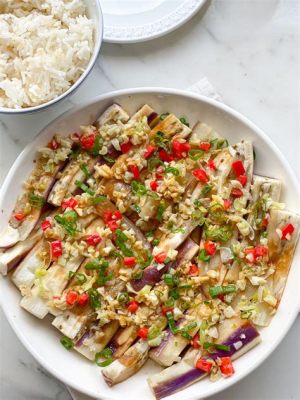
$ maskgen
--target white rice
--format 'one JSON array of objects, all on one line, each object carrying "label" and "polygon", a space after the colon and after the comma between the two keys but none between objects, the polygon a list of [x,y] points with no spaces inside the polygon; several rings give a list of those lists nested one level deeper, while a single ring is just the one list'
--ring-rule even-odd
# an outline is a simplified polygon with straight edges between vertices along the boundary
[{"label": "white rice", "polygon": [[94,48],[94,22],[86,16],[86,9],[84,0],[0,0],[0,106],[7,108],[19,108],[36,106],[52,100],[69,89],[78,79],[84,71],[88,64]]}]

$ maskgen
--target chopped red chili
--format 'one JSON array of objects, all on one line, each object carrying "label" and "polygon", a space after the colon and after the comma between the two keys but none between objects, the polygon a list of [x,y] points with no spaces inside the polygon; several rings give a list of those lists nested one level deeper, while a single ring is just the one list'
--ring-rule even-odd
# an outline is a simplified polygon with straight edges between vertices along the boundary
[{"label": "chopped red chili", "polygon": [[216,252],[216,247],[217,247],[215,243],[212,241],[208,240],[204,242],[204,248],[206,252],[208,255],[213,256]]},{"label": "chopped red chili", "polygon": [[137,165],[129,165],[128,167],[130,171],[133,175],[134,179],[137,180],[140,178],[140,174],[139,169]]},{"label": "chopped red chili", "polygon": [[21,221],[25,218],[25,214],[24,213],[20,211],[20,212],[15,213],[14,216],[16,220]]},{"label": "chopped red chili", "polygon": [[201,370],[207,373],[209,373],[211,371],[213,364],[211,361],[200,358],[197,362],[196,364],[196,368]]},{"label": "chopped red chili", "polygon": [[162,263],[166,260],[167,256],[168,255],[164,252],[160,252],[162,253],[157,254],[154,258],[157,263]]},{"label": "chopped red chili", "polygon": [[244,175],[245,173],[245,169],[243,165],[242,161],[238,160],[232,163],[232,169],[234,172],[236,176],[237,177],[241,175]]},{"label": "chopped red chili", "polygon": [[125,266],[131,267],[135,266],[137,262],[135,257],[124,257],[123,261]]},{"label": "chopped red chili", "polygon": [[200,149],[206,152],[209,151],[210,147],[211,149],[211,144],[208,142],[201,142],[199,146]]},{"label": "chopped red chili", "polygon": [[51,242],[51,253],[52,257],[56,258],[62,255],[62,242],[60,240],[56,240],[56,241]]},{"label": "chopped red chili", "polygon": [[133,145],[129,140],[129,142],[121,144],[120,146],[121,150],[122,153],[124,154],[128,153],[133,146]]},{"label": "chopped red chili", "polygon": [[78,298],[78,293],[75,291],[72,290],[68,292],[66,296],[66,303],[69,305],[74,305],[76,302]]},{"label": "chopped red chili", "polygon": [[70,199],[65,199],[62,201],[62,205],[61,206],[64,211],[66,208],[70,208],[74,209],[78,204],[78,201],[74,198],[68,198]]},{"label": "chopped red chili", "polygon": [[131,301],[130,301],[128,306],[127,308],[130,313],[135,313],[139,307],[139,303],[137,301],[133,300]]},{"label": "chopped red chili", "polygon": [[84,292],[85,293],[81,293],[78,297],[78,304],[82,306],[83,306],[87,304],[89,300],[89,296],[88,294]]},{"label": "chopped red chili", "polygon": [[92,246],[96,246],[98,244],[102,241],[102,238],[98,235],[100,234],[95,233],[90,235],[85,239],[86,243],[87,243]]},{"label": "chopped red chili", "polygon": [[202,183],[207,183],[209,179],[204,169],[197,169],[193,171],[193,175]]},{"label": "chopped red chili", "polygon": [[234,197],[239,198],[243,196],[243,193],[241,189],[237,188],[233,188],[231,192],[231,195]]},{"label": "chopped red chili", "polygon": [[138,337],[139,337],[144,340],[147,340],[148,336],[148,329],[147,327],[143,327],[139,329],[137,333]]},{"label": "chopped red chili", "polygon": [[158,187],[158,185],[157,181],[151,181],[150,183],[150,187],[152,191],[156,191]]},{"label": "chopped red chili", "polygon": [[144,158],[147,159],[151,157],[155,151],[156,149],[156,147],[152,145],[148,145],[146,148],[144,155]]},{"label": "chopped red chili", "polygon": [[91,132],[91,133],[86,134],[80,137],[80,143],[83,149],[86,150],[91,150],[93,147],[95,143],[96,138],[96,134],[95,132]]},{"label": "chopped red chili", "polygon": [[42,230],[44,231],[49,228],[51,227],[51,225],[50,221],[46,220],[42,222],[41,225]]}]

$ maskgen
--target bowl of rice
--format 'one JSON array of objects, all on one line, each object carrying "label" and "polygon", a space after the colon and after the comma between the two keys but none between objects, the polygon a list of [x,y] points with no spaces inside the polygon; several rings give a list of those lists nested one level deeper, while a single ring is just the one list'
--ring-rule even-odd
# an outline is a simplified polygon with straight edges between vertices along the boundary
[{"label": "bowl of rice", "polygon": [[103,32],[103,19],[99,0],[46,0],[42,1],[32,0],[0,0],[0,113],[17,114],[29,113],[44,109],[68,96],[80,86],[92,69],[95,63],[101,47]]}]

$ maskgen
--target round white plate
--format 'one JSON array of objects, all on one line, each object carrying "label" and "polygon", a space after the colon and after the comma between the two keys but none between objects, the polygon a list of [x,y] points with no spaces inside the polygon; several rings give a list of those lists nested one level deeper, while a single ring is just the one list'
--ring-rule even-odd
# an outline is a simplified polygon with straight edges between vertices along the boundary
[{"label": "round white plate", "polygon": [[[252,141],[256,151],[255,173],[275,177],[281,180],[283,185],[282,201],[287,204],[287,209],[300,213],[300,197],[297,181],[287,162],[269,138],[258,128],[247,119],[227,106],[215,101],[199,95],[173,89],[151,88],[140,88],[120,91],[102,95],[75,108],[62,115],[47,126],[26,148],[17,159],[7,176],[0,193],[0,210],[4,210],[0,220],[0,231],[5,227],[15,201],[24,181],[32,169],[37,149],[45,145],[55,132],[65,135],[78,130],[79,126],[92,123],[105,108],[115,102],[120,104],[130,113],[134,113],[143,103],[148,103],[159,113],[168,111],[187,117],[192,127],[198,119],[212,126],[232,143],[243,139]],[[100,374],[100,368],[75,352],[67,352],[59,342],[60,334],[51,324],[52,317],[39,320],[28,313],[19,306],[20,295],[9,279],[0,279],[0,303],[12,327],[29,352],[52,374],[69,386],[90,396],[104,400],[154,400],[146,381],[149,375],[161,369],[150,360],[138,373],[126,381],[112,388],[107,387]],[[214,383],[205,379],[168,398],[168,400],[198,400],[221,391],[243,378],[261,363],[276,347],[285,335],[295,319],[299,309],[299,278],[298,267],[300,263],[300,246],[297,247],[287,285],[278,311],[268,328],[261,331],[262,343],[234,362],[236,372],[230,379],[221,379]],[[291,358],[294,351],[291,347],[290,351]]]},{"label": "round white plate", "polygon": [[100,0],[101,5],[104,17],[104,42],[122,43],[139,42],[149,40],[166,34],[176,29],[190,19],[200,8],[204,4],[206,0]]}]

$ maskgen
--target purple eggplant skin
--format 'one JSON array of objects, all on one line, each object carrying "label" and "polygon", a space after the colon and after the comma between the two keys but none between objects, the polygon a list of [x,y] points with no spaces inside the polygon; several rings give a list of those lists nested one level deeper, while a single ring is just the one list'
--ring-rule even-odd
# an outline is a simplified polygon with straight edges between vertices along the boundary
[{"label": "purple eggplant skin", "polygon": [[172,262],[166,264],[161,270],[157,270],[156,266],[150,266],[145,269],[142,278],[132,281],[131,284],[134,290],[139,291],[147,284],[152,286],[156,283],[160,281],[163,274],[167,272],[171,268],[176,268],[183,263],[188,261],[192,259],[197,252],[199,247],[191,238],[187,238],[178,249],[178,253],[175,261],[170,261]]},{"label": "purple eggplant skin", "polygon": [[[221,343],[230,347],[229,351],[218,350],[205,357],[214,360],[221,357],[231,357],[233,360],[241,355],[252,346],[253,346],[259,342],[260,337],[259,333],[250,321],[245,321],[245,323],[241,326]],[[171,379],[155,384],[151,383],[151,377],[150,380],[150,385],[157,400],[175,393],[196,382],[208,374],[192,366],[191,368],[181,375],[177,376],[173,379]],[[238,342],[242,343],[238,350],[233,345]]]}]

